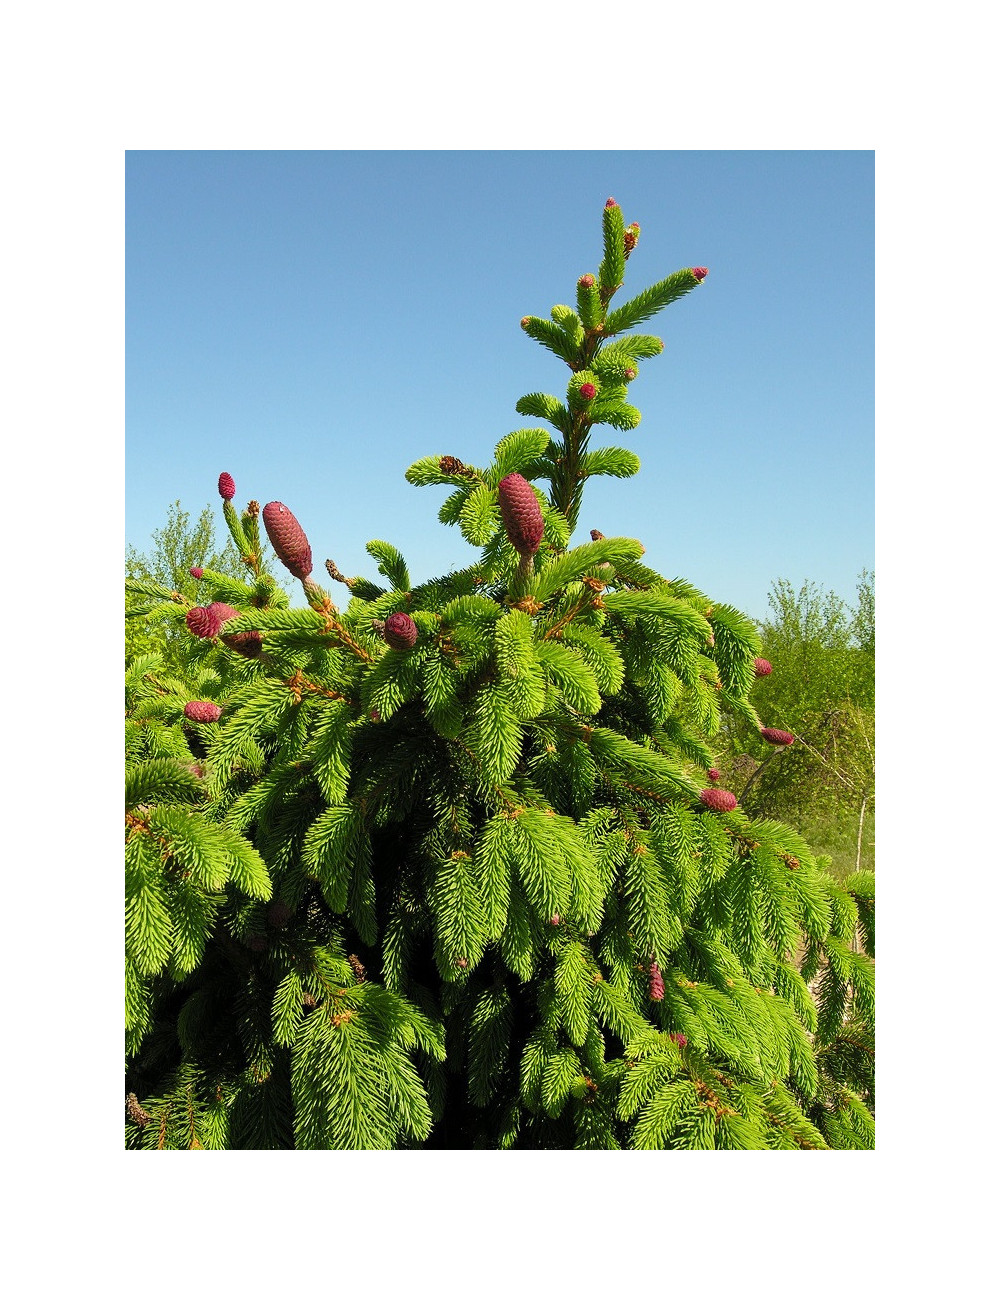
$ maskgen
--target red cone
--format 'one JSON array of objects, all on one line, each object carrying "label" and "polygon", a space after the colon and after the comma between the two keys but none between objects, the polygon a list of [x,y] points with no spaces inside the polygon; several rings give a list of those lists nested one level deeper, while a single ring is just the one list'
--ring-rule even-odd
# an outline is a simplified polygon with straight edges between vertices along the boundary
[{"label": "red cone", "polygon": [[652,1001],[660,1001],[664,999],[665,989],[663,979],[658,965],[655,961],[650,964],[649,995]]},{"label": "red cone", "polygon": [[212,638],[217,636],[223,624],[230,619],[238,616],[238,611],[227,605],[220,602],[215,602],[207,607],[195,607],[187,611],[185,618],[186,624],[192,634],[201,638]]},{"label": "red cone", "polygon": [[793,734],[776,728],[765,727],[761,729],[760,735],[769,743],[778,746],[787,746],[792,744],[795,738]]},{"label": "red cone", "polygon": [[383,632],[383,638],[390,647],[397,650],[406,650],[412,648],[418,637],[418,630],[412,618],[404,612],[397,612],[386,619]]},{"label": "red cone", "polygon": [[770,675],[772,671],[772,666],[770,662],[763,658],[759,657],[754,660],[754,670],[755,676],[760,677]]},{"label": "red cone", "polygon": [[227,501],[231,501],[235,495],[235,484],[231,475],[225,472],[219,475],[218,486],[219,493],[223,500]]}]

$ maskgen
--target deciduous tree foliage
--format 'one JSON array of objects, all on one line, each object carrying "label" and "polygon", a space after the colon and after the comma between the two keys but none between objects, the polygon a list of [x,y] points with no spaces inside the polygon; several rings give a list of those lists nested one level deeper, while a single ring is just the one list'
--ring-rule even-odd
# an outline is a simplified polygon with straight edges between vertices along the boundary
[{"label": "deciduous tree foliage", "polygon": [[748,810],[762,815],[841,827],[845,838],[856,844],[849,856],[860,867],[862,832],[872,825],[875,794],[874,749],[874,575],[863,571],[857,582],[857,602],[853,610],[838,596],[808,581],[797,590],[785,578],[775,583],[768,597],[773,615],[760,626],[763,656],[774,670],[758,679],[751,693],[751,702],[766,702],[797,742],[779,755],[761,737],[757,728],[738,712],[728,710],[723,729],[728,741],[721,768]]},{"label": "deciduous tree foliage", "polygon": [[[748,698],[761,645],[753,624],[735,609],[651,568],[638,540],[600,536],[570,548],[587,477],[636,473],[632,451],[587,445],[601,424],[628,431],[640,421],[629,387],[663,343],[633,329],[702,284],[705,268],[682,269],[611,310],[640,231],[611,199],[603,211],[603,260],[577,282],[576,303],[520,324],[571,371],[564,395],[527,394],[516,408],[545,423],[503,436],[488,466],[463,463],[452,446],[414,462],[406,476],[417,487],[446,490],[438,515],[481,551],[470,567],[415,585],[394,541],[367,543],[380,578],[346,576],[328,559],[329,591],[314,579],[305,526],[283,502],[237,512],[228,473],[220,481],[224,516],[246,571],[242,580],[205,568],[195,599],[146,578],[131,583],[151,619],[191,642],[190,671],[170,678],[154,655],[131,660],[127,676],[127,1144],[134,1148],[824,1149],[872,1144],[872,878],[835,883],[793,828],[725,806],[708,773],[724,704],[761,724]],[[263,570],[262,518],[279,559],[298,574],[305,603],[293,606]]]}]

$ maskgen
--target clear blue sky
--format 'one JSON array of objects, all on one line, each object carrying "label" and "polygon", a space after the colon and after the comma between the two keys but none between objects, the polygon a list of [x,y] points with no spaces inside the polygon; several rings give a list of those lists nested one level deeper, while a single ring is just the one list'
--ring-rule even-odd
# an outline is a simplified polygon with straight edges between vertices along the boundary
[{"label": "clear blue sky", "polygon": [[519,319],[574,300],[576,278],[600,264],[602,206],[610,194],[643,230],[616,304],[682,266],[708,265],[705,284],[640,328],[664,338],[665,352],[643,364],[630,396],[644,418],[633,432],[596,429],[590,445],[620,444],[637,451],[643,468],[634,479],[589,482],[575,540],[587,540],[590,528],[641,539],[650,565],[762,618],[774,579],[813,580],[851,600],[860,569],[874,569],[874,154],[869,152],[397,152],[130,152],[126,165],[127,541],[144,550],[175,499],[196,517],[205,504],[220,505],[214,484],[223,469],[237,481],[237,503],[285,501],[310,535],[320,582],[323,560],[331,556],[344,572],[378,576],[363,543],[378,536],[402,549],[415,582],[469,563],[476,552],[436,515],[447,488],[412,488],[402,477],[409,463],[432,452],[486,465],[500,436],[539,421],[517,415],[514,402],[529,390],[564,394],[569,370],[519,329]]}]

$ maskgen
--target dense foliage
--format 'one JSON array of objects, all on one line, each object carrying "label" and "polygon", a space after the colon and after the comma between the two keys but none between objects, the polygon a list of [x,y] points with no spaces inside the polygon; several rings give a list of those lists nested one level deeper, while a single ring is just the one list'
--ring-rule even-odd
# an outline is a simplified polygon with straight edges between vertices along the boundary
[{"label": "dense foliage", "polygon": [[[792,827],[748,815],[712,776],[723,709],[761,729],[750,695],[762,646],[753,624],[735,609],[649,567],[637,540],[600,537],[569,547],[587,477],[637,473],[639,459],[625,448],[589,446],[594,428],[632,429],[640,422],[628,389],[663,342],[635,328],[704,281],[705,268],[682,269],[611,309],[639,233],[610,199],[603,212],[603,261],[576,283],[576,301],[520,325],[570,369],[565,395],[527,394],[516,409],[547,424],[510,432],[483,468],[440,453],[415,461],[406,475],[415,486],[448,489],[438,517],[481,550],[476,563],[439,579],[413,584],[403,554],[388,540],[367,543],[381,580],[325,569],[347,596],[342,609],[315,580],[307,532],[283,502],[236,511],[234,479],[220,475],[223,513],[245,570],[241,579],[200,564],[199,601],[144,576],[127,584],[139,614],[187,640],[179,674],[153,654],[130,661],[127,677],[127,1143],[134,1148],[821,1148],[872,1144],[873,902],[870,872],[838,884]],[[261,524],[280,562],[300,581],[306,604],[296,608],[265,570]]]}]

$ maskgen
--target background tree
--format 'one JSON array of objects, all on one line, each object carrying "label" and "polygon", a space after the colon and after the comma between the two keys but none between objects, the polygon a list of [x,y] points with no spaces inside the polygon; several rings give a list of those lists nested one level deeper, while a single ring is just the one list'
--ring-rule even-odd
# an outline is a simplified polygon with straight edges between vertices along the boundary
[{"label": "background tree", "polygon": [[[316,582],[307,532],[283,502],[237,510],[232,476],[219,475],[224,517],[247,572],[239,579],[205,569],[198,603],[164,584],[133,578],[129,590],[193,643],[183,678],[164,683],[139,660],[127,675],[127,1142],[135,1148],[349,1148],[814,1149],[871,1144],[869,1076],[844,1039],[845,1025],[873,1023],[873,882],[863,874],[838,884],[791,826],[749,815],[712,775],[723,706],[760,728],[750,696],[761,639],[745,615],[650,567],[639,540],[602,537],[569,547],[588,477],[637,473],[638,457],[624,448],[590,446],[596,427],[629,430],[640,421],[628,389],[663,342],[634,328],[702,284],[706,268],[684,268],[611,309],[640,232],[611,198],[603,209],[603,261],[576,281],[576,301],[520,325],[571,371],[564,394],[527,393],[515,406],[550,427],[517,429],[500,440],[485,467],[437,452],[410,465],[410,483],[447,492],[438,514],[480,552],[468,568],[414,585],[402,552],[387,539],[366,543],[379,579],[324,566],[346,607]],[[296,609],[264,570],[261,527],[306,602]]]},{"label": "background tree", "polygon": [[795,738],[795,744],[777,750],[763,742],[757,729],[737,712],[727,712],[725,732],[729,745],[719,767],[746,807],[762,816],[788,818],[803,829],[817,849],[830,854],[839,874],[873,865],[874,805],[874,695],[875,685],[874,576],[864,570],[857,582],[857,601],[853,608],[835,594],[807,581],[797,592],[786,579],[777,580],[768,596],[773,616],[760,626],[762,654],[772,670],[757,679],[749,697],[755,702],[766,700],[768,709]]}]

